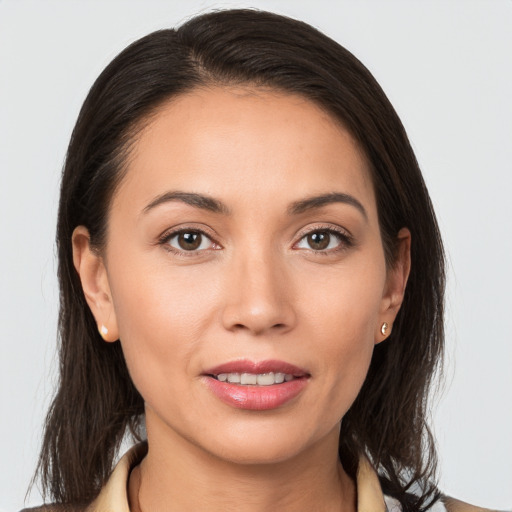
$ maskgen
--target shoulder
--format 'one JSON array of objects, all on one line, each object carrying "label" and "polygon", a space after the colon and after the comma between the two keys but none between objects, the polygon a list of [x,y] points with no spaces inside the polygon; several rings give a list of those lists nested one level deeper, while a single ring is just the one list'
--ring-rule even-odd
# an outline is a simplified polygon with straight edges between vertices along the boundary
[{"label": "shoulder", "polygon": [[441,499],[446,508],[447,512],[500,512],[495,510],[485,508],[472,505],[450,497],[445,496]]},{"label": "shoulder", "polygon": [[91,503],[85,504],[47,504],[37,507],[24,509],[19,512],[97,512],[129,510],[127,491],[127,484],[130,472],[133,467],[141,461],[148,451],[147,442],[141,442],[131,447],[118,462],[111,474],[108,480],[101,490],[99,494]]},{"label": "shoulder", "polygon": [[[475,506],[447,496],[443,496],[437,500],[426,509],[425,512],[500,512],[495,510]],[[403,510],[402,506],[399,501],[394,498],[385,495],[384,499],[386,506],[386,512],[402,512]]]}]

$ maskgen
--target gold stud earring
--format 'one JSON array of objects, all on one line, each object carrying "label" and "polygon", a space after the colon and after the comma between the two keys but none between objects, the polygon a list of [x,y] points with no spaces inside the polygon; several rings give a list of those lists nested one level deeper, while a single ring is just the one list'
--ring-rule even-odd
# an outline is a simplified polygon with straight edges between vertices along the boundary
[{"label": "gold stud earring", "polygon": [[108,333],[108,328],[104,325],[102,323],[99,329],[99,332],[102,338],[105,339],[105,337]]},{"label": "gold stud earring", "polygon": [[389,327],[389,326],[387,322],[383,322],[383,324],[381,326],[381,333],[383,336],[387,336],[387,331]]}]

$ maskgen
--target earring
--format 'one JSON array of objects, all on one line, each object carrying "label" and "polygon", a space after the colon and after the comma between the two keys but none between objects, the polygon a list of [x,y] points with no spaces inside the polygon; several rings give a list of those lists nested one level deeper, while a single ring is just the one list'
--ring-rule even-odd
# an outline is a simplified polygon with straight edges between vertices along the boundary
[{"label": "earring", "polygon": [[389,327],[389,326],[387,322],[383,322],[383,324],[381,326],[381,333],[383,336],[387,336],[387,331]]},{"label": "earring", "polygon": [[105,337],[108,333],[108,328],[104,325],[103,324],[98,328],[99,332],[103,339],[105,339]]}]

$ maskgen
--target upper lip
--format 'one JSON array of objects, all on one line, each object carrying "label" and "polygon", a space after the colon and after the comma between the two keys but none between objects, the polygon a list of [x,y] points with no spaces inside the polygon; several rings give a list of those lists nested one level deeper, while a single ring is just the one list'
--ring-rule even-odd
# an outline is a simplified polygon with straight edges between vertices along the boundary
[{"label": "upper lip", "polygon": [[277,360],[267,360],[258,362],[245,359],[231,361],[208,369],[203,373],[206,375],[216,375],[224,373],[239,373],[262,374],[271,372],[289,374],[298,377],[310,376],[307,371],[289,363]]}]

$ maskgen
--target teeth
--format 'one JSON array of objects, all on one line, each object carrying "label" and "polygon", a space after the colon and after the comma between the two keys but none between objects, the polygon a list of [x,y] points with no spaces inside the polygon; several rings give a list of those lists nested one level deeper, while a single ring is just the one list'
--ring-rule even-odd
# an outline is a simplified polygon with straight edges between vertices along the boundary
[{"label": "teeth", "polygon": [[265,386],[272,385],[276,382],[275,381],[274,373],[270,372],[272,373],[265,374],[261,374],[257,375],[257,384],[261,386]]},{"label": "teeth", "polygon": [[294,375],[275,372],[277,373],[271,372],[262,374],[238,373],[221,373],[216,376],[217,380],[236,384],[247,385],[253,385],[266,386],[288,382],[294,379]]},{"label": "teeth", "polygon": [[240,383],[241,379],[241,378],[240,374],[236,373],[230,373],[227,378],[228,382],[233,383]]},{"label": "teeth", "polygon": [[285,378],[285,374],[281,373],[275,373],[274,376],[275,382],[276,384],[280,384],[280,383],[284,382]]},{"label": "teeth", "polygon": [[240,377],[240,383],[243,385],[256,385],[257,383],[257,375],[253,374],[246,373],[242,373]]}]

